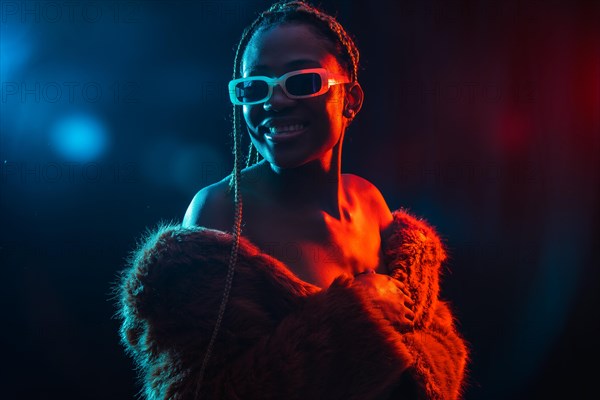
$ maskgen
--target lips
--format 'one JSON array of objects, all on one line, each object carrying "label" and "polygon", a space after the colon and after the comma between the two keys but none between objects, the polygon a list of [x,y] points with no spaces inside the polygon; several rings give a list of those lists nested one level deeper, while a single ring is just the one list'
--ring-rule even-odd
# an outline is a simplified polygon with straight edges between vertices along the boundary
[{"label": "lips", "polygon": [[275,135],[302,130],[305,126],[305,124],[290,124],[288,125],[274,126],[268,127],[264,127],[268,130],[268,134],[273,135]]},{"label": "lips", "polygon": [[268,141],[275,142],[283,142],[291,139],[297,136],[305,130],[308,125],[306,122],[294,118],[279,118],[275,119],[268,119],[259,125],[259,132],[263,134]]}]

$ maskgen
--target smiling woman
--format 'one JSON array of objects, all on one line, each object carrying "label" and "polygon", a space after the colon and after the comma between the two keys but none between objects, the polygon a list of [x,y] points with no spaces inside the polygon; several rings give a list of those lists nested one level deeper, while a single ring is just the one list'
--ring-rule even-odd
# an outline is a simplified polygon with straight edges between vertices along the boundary
[{"label": "smiling woman", "polygon": [[[342,146],[346,129],[361,109],[364,95],[358,80],[359,53],[353,41],[336,19],[303,2],[278,3],[263,13],[245,30],[237,50],[233,79],[229,85],[234,111],[235,168],[230,176],[199,191],[192,201],[180,226],[163,226],[146,237],[123,276],[121,291],[122,340],[139,365],[147,398],[292,399],[385,399],[390,398],[455,399],[461,396],[466,357],[466,347],[454,327],[452,315],[446,303],[439,299],[439,269],[446,256],[438,238],[430,226],[400,210],[391,212],[379,190],[368,181],[355,175],[341,173]],[[244,167],[241,152],[244,125],[252,144]]]}]

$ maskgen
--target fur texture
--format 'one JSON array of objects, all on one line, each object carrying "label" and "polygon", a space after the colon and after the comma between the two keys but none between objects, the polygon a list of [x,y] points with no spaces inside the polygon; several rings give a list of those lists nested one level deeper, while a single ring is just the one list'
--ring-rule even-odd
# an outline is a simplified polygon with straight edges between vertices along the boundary
[{"label": "fur texture", "polygon": [[[440,263],[446,258],[439,238],[426,223],[400,210],[394,212],[394,230],[383,245],[386,262],[394,278],[404,281],[415,301],[415,328],[407,332],[396,331],[393,320],[386,319],[379,308],[369,306],[369,299],[352,284],[352,276],[339,276],[326,291],[300,280],[281,263],[242,238],[229,302],[198,397],[211,399],[456,399],[460,397],[467,355],[464,342],[455,330],[452,315],[446,303],[438,299]],[[184,229],[176,225],[164,225],[150,233],[139,245],[122,276],[119,292],[122,341],[138,367],[143,387],[143,396],[148,399],[194,399],[198,374],[217,316],[222,294],[232,240],[231,234],[203,228]]]}]

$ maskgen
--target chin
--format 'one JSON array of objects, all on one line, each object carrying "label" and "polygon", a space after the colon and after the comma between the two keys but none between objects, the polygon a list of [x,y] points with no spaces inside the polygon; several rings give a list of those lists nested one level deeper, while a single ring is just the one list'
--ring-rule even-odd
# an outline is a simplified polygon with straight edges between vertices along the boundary
[{"label": "chin", "polygon": [[254,143],[262,157],[264,159],[274,167],[281,169],[290,169],[302,167],[313,162],[318,162],[318,160],[324,156],[327,148],[323,149],[324,146],[302,146],[273,149],[263,145],[256,146],[257,143]]},{"label": "chin", "polygon": [[264,160],[265,160],[274,167],[283,169],[287,169],[299,167],[309,162],[311,158],[301,154],[296,151],[280,151],[274,151],[271,149],[267,149],[262,146],[256,147]]},{"label": "chin", "polygon": [[295,159],[279,158],[273,158],[271,157],[266,160],[272,165],[272,166],[281,169],[290,169],[300,167],[306,164],[307,162],[306,160],[302,161],[294,160]]},{"label": "chin", "polygon": [[311,158],[285,158],[281,157],[276,159],[267,159],[273,168],[289,170],[291,169],[307,167],[311,164],[319,163],[319,159]]}]

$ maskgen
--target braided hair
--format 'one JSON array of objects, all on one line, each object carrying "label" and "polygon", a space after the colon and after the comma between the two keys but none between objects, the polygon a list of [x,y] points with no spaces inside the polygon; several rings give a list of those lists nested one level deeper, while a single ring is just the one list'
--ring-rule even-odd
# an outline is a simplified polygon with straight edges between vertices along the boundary
[{"label": "braided hair", "polygon": [[[233,79],[241,78],[241,65],[243,56],[250,41],[258,32],[277,26],[290,23],[305,24],[309,26],[331,46],[330,50],[336,57],[341,66],[349,75],[351,82],[356,82],[358,78],[359,58],[359,51],[352,38],[334,17],[315,7],[303,1],[281,1],[274,4],[268,9],[260,14],[243,32],[236,51],[234,60]],[[242,153],[242,139],[243,119],[241,106],[233,105],[232,129],[233,144],[234,166],[229,181],[229,193],[233,192],[235,208],[233,230],[233,239],[224,292],[215,327],[207,348],[196,387],[196,394],[199,391],[207,364],[222,321],[232,285],[233,277],[238,254],[242,223],[242,197],[240,191],[240,182],[242,166],[244,162]],[[259,163],[261,156],[251,142],[244,163],[246,167]]]}]

